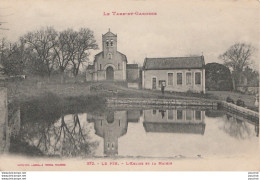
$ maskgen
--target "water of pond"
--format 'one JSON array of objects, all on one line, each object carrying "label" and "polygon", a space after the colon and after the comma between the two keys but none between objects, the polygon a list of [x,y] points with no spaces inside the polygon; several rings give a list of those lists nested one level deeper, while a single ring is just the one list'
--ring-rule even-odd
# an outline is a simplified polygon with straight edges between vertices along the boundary
[{"label": "water of pond", "polygon": [[[102,157],[106,156],[129,157],[208,157],[216,156],[219,157],[228,157],[239,156],[259,151],[258,141],[259,127],[248,120],[223,111],[186,107],[158,108],[147,109],[127,108],[110,108],[98,112],[76,113],[58,116],[54,113],[54,120],[45,121],[39,116],[34,116],[34,120],[28,118],[22,111],[20,119],[7,123],[1,119],[1,145],[2,152],[17,154],[24,154],[28,156],[63,157]],[[16,116],[19,117],[19,110]]]}]

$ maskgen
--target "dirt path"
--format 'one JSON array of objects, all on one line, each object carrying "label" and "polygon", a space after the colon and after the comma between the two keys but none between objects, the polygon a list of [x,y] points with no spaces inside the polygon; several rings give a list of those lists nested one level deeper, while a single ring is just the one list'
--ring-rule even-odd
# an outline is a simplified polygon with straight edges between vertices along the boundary
[{"label": "dirt path", "polygon": [[[126,87],[113,84],[110,84],[109,86],[114,88],[120,92],[120,91],[123,92],[123,91],[130,94],[137,95],[135,96],[139,97],[139,95],[143,95],[144,97],[159,98],[163,98],[180,99],[185,99],[202,100],[207,100],[207,98],[203,97],[193,97],[190,95],[182,95],[186,93],[178,93],[174,92],[174,93],[169,92],[165,92],[165,93],[166,94],[162,95],[161,91],[155,90],[157,91],[151,90],[144,90],[128,88]],[[133,97],[135,97],[134,95]]]}]

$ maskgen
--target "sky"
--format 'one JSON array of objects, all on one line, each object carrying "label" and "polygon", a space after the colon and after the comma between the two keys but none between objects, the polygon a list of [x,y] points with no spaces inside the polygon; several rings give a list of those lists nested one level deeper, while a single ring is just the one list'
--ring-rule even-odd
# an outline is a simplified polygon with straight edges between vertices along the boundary
[{"label": "sky", "polygon": [[[61,31],[70,28],[77,30],[82,27],[89,28],[94,31],[94,34],[100,49],[91,52],[90,61],[93,61],[93,56],[102,50],[102,34],[105,34],[109,29],[118,36],[118,51],[126,55],[129,63],[137,63],[142,64],[145,57],[174,57],[196,55],[204,55],[205,61],[207,63],[215,62],[222,63],[218,56],[223,53],[232,45],[238,42],[248,43],[255,47],[255,52],[252,58],[254,68],[259,67],[260,52],[260,2],[256,0],[244,0],[240,1],[232,0],[188,0],[184,2],[179,0],[126,0],[122,1],[116,0],[23,0],[1,0],[0,5],[0,22],[7,22],[0,26],[2,28],[7,28],[10,30],[0,30],[0,38],[5,37],[11,41],[16,41],[21,36],[27,32],[32,31],[48,26],[53,26],[56,30]],[[121,16],[112,15],[111,12],[127,13],[130,12],[146,12],[155,13],[158,15],[143,15]],[[104,13],[110,13],[110,16],[104,16]]]}]

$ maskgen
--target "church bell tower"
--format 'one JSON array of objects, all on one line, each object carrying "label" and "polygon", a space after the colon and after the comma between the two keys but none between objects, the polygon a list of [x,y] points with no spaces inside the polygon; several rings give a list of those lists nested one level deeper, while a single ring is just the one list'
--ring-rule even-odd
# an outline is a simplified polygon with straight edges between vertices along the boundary
[{"label": "church bell tower", "polygon": [[112,31],[111,33],[109,28],[109,31],[105,34],[103,35],[102,33],[102,46],[104,54],[105,57],[109,59],[112,59],[113,56],[117,50],[117,35],[112,33]]}]

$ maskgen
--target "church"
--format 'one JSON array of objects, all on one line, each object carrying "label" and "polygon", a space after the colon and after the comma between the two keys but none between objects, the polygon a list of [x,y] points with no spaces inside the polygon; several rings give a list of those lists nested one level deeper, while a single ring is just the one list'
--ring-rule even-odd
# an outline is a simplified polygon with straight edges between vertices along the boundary
[{"label": "church", "polygon": [[[117,35],[113,33],[109,30],[106,34],[102,35],[102,52],[96,54],[94,60],[93,65],[89,65],[87,68],[86,75],[86,80],[89,81],[127,81],[127,74],[131,74],[132,73],[137,74],[131,67],[127,73],[127,67],[129,67],[129,64],[127,64],[127,56],[122,53],[118,51],[117,50]],[[136,69],[134,70],[138,71],[138,65]],[[138,78],[140,77],[135,77]]]},{"label": "church", "polygon": [[104,153],[102,153],[106,156],[114,156],[118,155],[119,145],[120,141],[119,140],[120,137],[124,136],[127,132],[128,127],[128,123],[137,123],[139,120],[141,112],[140,110],[131,110],[127,111],[123,110],[118,111],[120,110],[115,111],[111,110],[103,110],[105,111],[99,114],[91,113],[87,113],[87,121],[90,123],[94,123],[95,134],[104,139],[104,143],[103,147],[104,149]]}]

